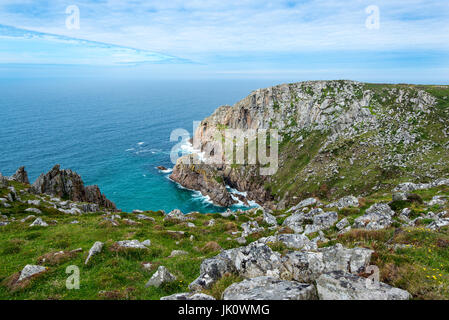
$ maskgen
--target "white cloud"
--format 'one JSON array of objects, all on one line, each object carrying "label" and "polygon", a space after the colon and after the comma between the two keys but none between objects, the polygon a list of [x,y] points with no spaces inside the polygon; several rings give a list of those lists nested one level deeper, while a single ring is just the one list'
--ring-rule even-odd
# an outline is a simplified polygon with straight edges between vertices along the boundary
[{"label": "white cloud", "polygon": [[[430,0],[380,0],[376,1],[352,0],[347,1],[327,0],[278,1],[238,0],[219,1],[215,0],[132,1],[109,0],[100,3],[89,1],[76,1],[81,11],[81,29],[77,31],[64,29],[64,9],[66,5],[73,4],[72,1],[58,1],[56,5],[46,7],[45,15],[31,17],[28,12],[11,11],[2,1],[3,11],[0,7],[0,20],[36,30],[104,42],[150,50],[155,50],[188,57],[208,56],[216,54],[239,52],[304,52],[318,50],[390,50],[418,48],[448,50],[449,46],[448,36],[449,32],[448,18],[449,6],[448,1]],[[379,6],[381,15],[380,30],[368,30],[365,26],[366,15],[365,8],[373,4]],[[22,1],[24,9],[29,1]]]}]

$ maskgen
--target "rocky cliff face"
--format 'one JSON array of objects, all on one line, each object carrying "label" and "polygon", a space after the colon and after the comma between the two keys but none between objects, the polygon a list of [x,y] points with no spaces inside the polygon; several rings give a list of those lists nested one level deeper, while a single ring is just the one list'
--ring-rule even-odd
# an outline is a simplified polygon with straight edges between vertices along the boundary
[{"label": "rocky cliff face", "polygon": [[[224,129],[277,129],[279,133],[279,169],[273,176],[260,176],[257,165],[239,164],[209,165],[208,175],[218,177],[220,190],[227,184],[241,191],[248,191],[248,197],[266,205],[278,208],[296,203],[298,198],[314,195],[329,198],[335,198],[348,192],[364,194],[407,180],[424,180],[446,175],[449,171],[446,161],[449,143],[448,134],[449,86],[378,85],[347,81],[316,81],[281,85],[254,91],[247,97],[233,106],[221,106],[209,117],[202,121],[195,132],[193,143],[196,149],[206,151],[205,158],[213,156],[212,150],[217,137],[222,137]],[[172,178],[183,185],[192,171],[190,167],[178,163],[174,169]],[[189,188],[204,191],[203,184],[189,183]],[[183,179],[179,178],[181,171]]]},{"label": "rocky cliff face", "polygon": [[11,175],[11,180],[26,184],[30,184],[27,173],[24,166],[21,166],[15,173],[12,177]]},{"label": "rocky cliff face", "polygon": [[117,209],[114,203],[107,199],[105,195],[101,193],[97,185],[89,186],[85,186],[80,176],[75,172],[69,169],[61,170],[59,165],[55,165],[47,174],[41,174],[38,178],[32,185],[30,191],[36,194],[48,194],[53,196],[57,196],[63,199],[79,202],[86,202],[98,204],[100,206],[109,209],[115,210]]}]

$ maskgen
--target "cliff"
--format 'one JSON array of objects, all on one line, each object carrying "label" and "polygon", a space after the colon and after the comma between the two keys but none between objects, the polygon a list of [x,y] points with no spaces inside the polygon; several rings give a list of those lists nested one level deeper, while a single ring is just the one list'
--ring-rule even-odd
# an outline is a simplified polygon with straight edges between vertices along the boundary
[{"label": "cliff", "polygon": [[[390,189],[396,184],[407,180],[420,181],[433,179],[449,172],[448,164],[443,160],[449,156],[448,122],[449,86],[388,85],[363,83],[351,81],[310,81],[283,85],[257,90],[233,106],[221,106],[209,117],[203,120],[195,131],[193,142],[195,148],[204,152],[206,160],[214,155],[214,143],[222,137],[225,129],[277,129],[279,133],[279,167],[275,175],[267,176],[259,175],[260,164],[199,164],[194,167],[207,166],[208,175],[216,177],[221,189],[226,185],[248,193],[248,197],[267,207],[280,208],[294,204],[298,199],[310,196],[316,196],[334,199],[347,193],[365,195],[380,189]],[[171,178],[185,186],[185,181],[193,181],[189,176],[192,167],[178,161]],[[189,183],[187,187],[210,194],[201,184]]]}]

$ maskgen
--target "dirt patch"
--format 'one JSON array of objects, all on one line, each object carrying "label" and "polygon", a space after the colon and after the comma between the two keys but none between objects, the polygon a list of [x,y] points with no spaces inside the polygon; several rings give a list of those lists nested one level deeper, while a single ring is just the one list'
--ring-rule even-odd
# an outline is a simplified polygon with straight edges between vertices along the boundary
[{"label": "dirt patch", "polygon": [[280,234],[294,234],[294,231],[290,228],[286,226],[285,227],[281,227],[278,232]]},{"label": "dirt patch", "polygon": [[9,277],[2,282],[2,286],[3,285],[12,293],[22,290],[28,287],[34,279],[46,272],[44,271],[42,272],[34,275],[28,278],[21,281],[18,281],[20,277],[21,273],[22,272],[18,272]]},{"label": "dirt patch", "polygon": [[173,239],[178,240],[179,240],[183,238],[184,238],[185,234],[184,232],[180,231],[173,231],[169,230],[164,233]]},{"label": "dirt patch", "polygon": [[40,265],[58,265],[72,259],[82,251],[83,250],[76,249],[78,250],[68,251],[63,251],[51,252],[46,254],[42,256],[37,259],[37,264]]},{"label": "dirt patch", "polygon": [[132,296],[132,292],[135,291],[135,288],[127,288],[124,290],[102,291],[99,292],[98,295],[101,299],[106,300],[127,300],[131,298]]},{"label": "dirt patch", "polygon": [[213,241],[209,241],[211,242],[206,243],[204,247],[202,248],[201,249],[202,252],[210,253],[211,252],[221,251],[222,249],[220,245],[217,242]]}]

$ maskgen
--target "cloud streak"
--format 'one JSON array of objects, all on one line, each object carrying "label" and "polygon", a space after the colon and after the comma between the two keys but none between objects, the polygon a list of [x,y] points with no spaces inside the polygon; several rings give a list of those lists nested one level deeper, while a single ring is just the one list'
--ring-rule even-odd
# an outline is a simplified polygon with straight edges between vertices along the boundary
[{"label": "cloud streak", "polygon": [[116,65],[132,65],[154,63],[190,63],[190,61],[172,56],[154,52],[93,41],[86,40],[27,30],[4,25],[0,25],[0,62],[4,64],[61,64],[74,65],[78,64],[85,65],[111,66]]}]

